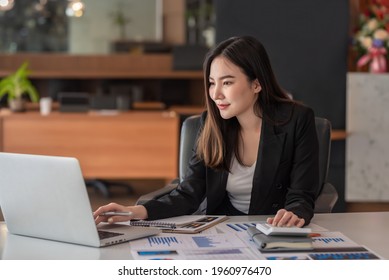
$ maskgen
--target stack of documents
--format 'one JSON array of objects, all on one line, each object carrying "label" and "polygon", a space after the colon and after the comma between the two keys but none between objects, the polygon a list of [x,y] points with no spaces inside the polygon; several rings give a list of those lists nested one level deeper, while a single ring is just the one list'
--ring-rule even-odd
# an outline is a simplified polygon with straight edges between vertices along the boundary
[{"label": "stack of documents", "polygon": [[161,228],[164,232],[185,233],[196,233],[201,232],[227,219],[227,216],[221,216],[199,215],[184,215],[176,217],[150,221],[146,220],[132,221],[131,220],[130,225],[135,226],[152,227],[156,227]]}]

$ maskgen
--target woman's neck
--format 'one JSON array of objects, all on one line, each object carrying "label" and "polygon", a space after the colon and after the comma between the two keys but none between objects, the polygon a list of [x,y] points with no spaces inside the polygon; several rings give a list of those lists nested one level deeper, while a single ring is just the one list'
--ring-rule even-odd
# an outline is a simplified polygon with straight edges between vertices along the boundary
[{"label": "woman's neck", "polygon": [[256,116],[255,117],[247,119],[246,118],[244,122],[240,123],[241,126],[239,144],[239,155],[241,160],[244,165],[248,166],[252,166],[256,162],[257,156],[260,140],[261,135],[262,119]]},{"label": "woman's neck", "polygon": [[259,133],[261,128],[262,120],[263,119],[257,116],[254,113],[252,114],[240,117],[238,117],[238,121],[240,125],[242,134],[251,133]]}]

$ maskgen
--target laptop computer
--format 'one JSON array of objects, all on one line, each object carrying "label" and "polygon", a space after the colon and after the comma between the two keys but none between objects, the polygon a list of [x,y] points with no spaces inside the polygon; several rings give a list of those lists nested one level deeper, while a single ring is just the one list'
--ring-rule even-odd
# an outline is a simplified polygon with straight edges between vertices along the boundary
[{"label": "laptop computer", "polygon": [[133,227],[126,225],[112,225],[104,224],[96,226],[94,220],[89,199],[79,163],[77,158],[51,156],[5,153],[0,153],[0,205],[9,232],[14,234],[97,247],[101,247],[157,234],[161,231],[155,228]]}]

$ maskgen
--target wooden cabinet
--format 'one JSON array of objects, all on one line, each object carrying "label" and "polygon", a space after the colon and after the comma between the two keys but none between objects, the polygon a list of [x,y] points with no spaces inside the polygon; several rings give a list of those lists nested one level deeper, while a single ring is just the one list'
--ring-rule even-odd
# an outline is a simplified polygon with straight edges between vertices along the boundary
[{"label": "wooden cabinet", "polygon": [[179,116],[174,112],[164,111],[162,112],[131,112],[114,115],[103,115],[95,113],[62,113],[54,112],[48,116],[42,116],[37,112],[31,112],[16,114],[2,112],[0,120],[1,135],[0,150],[6,152],[27,153],[76,157],[80,162],[85,178],[118,179],[135,179],[140,178],[169,180],[177,177],[178,171]]},{"label": "wooden cabinet", "polygon": [[27,53],[21,54],[0,54],[0,76],[5,76],[18,68],[23,62],[28,61],[31,71],[30,77],[35,78],[62,78],[76,79],[93,78],[111,78],[115,79],[120,78],[133,78],[148,79],[152,78],[195,79],[202,79],[202,71],[177,71],[173,70],[173,58],[171,54],[120,54],[98,55],[76,55],[56,53],[41,54]]},{"label": "wooden cabinet", "polygon": [[6,76],[14,71],[25,61],[29,62],[29,67],[31,71],[30,77],[38,89],[41,96],[51,95],[55,97],[60,91],[87,92],[93,94],[106,90],[112,85],[122,84],[139,86],[143,89],[144,101],[161,101],[171,105],[202,105],[204,92],[203,87],[203,71],[177,71],[173,69],[173,56],[169,54],[121,54],[99,55],[73,55],[56,53],[44,54],[25,53],[23,54],[0,54],[0,77]]},{"label": "wooden cabinet", "polygon": [[[157,101],[162,101],[161,96],[168,100],[172,100],[171,104],[179,114],[171,111],[131,111],[114,115],[101,115],[94,113],[60,113],[56,111],[46,117],[41,116],[36,110],[21,114],[0,113],[0,151],[52,155],[69,156],[79,158],[85,178],[118,179],[164,179],[169,180],[178,176],[178,147],[180,123],[180,114],[188,115],[200,112],[204,93],[202,71],[173,71],[173,58],[171,54],[123,54],[95,55],[43,54],[25,53],[23,54],[0,54],[0,78],[16,70],[23,62],[28,61],[31,72],[30,77],[36,85],[41,96],[53,95],[52,83],[71,85],[74,91],[84,91],[94,94],[103,81],[123,81],[130,84],[139,84],[149,91],[154,93]],[[53,90],[60,91],[61,87],[55,86]],[[177,99],[185,102],[173,103]]]}]

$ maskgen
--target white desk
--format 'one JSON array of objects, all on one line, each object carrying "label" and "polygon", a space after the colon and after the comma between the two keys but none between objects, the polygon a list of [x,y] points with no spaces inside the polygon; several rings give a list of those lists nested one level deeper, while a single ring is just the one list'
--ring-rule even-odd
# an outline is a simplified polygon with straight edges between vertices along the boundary
[{"label": "white desk", "polygon": [[[8,233],[5,223],[1,221],[0,226],[0,257],[3,259],[86,259],[90,260],[99,259],[131,259],[130,249],[128,243],[119,244],[99,249],[83,246],[63,243],[13,235]],[[339,231],[357,243],[366,246],[384,258],[389,260],[389,245],[388,241],[389,223],[389,212],[371,212],[367,213],[347,213],[325,214],[316,214],[312,222],[331,231]],[[265,220],[266,216],[242,216],[240,217],[231,217],[228,221],[234,222],[255,221]]]}]

